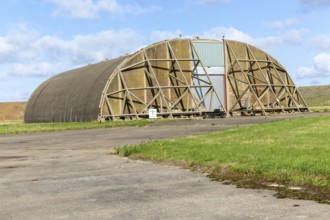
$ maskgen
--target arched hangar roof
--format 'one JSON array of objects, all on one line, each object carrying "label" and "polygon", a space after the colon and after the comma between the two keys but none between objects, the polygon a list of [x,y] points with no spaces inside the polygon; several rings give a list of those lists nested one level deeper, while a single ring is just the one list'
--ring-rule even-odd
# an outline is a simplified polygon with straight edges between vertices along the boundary
[{"label": "arched hangar roof", "polygon": [[103,90],[109,78],[119,64],[123,62],[128,57],[126,56],[115,59],[104,61],[61,73],[52,77],[43,83],[33,92],[27,104],[24,118],[25,122],[43,122],[76,121],[89,121],[96,120],[99,112],[99,104]]}]

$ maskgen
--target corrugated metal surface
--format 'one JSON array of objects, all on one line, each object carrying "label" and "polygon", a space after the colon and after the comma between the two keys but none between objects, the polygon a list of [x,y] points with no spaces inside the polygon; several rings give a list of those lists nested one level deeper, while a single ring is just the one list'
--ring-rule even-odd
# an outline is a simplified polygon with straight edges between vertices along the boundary
[{"label": "corrugated metal surface", "polygon": [[205,41],[207,42],[200,41],[197,41],[193,42],[193,45],[197,51],[198,54],[205,67],[224,67],[224,60],[223,43],[221,42],[211,42]]},{"label": "corrugated metal surface", "polygon": [[116,67],[124,61],[128,57],[121,57],[116,59],[105,61],[99,63],[68,71],[54,76],[43,83],[33,92],[27,104],[25,112],[25,122],[59,122],[82,121],[91,121],[97,119],[99,112],[99,105],[102,92],[108,79],[113,73]]},{"label": "corrugated metal surface", "polygon": [[[219,41],[210,41],[196,40],[192,41],[193,45],[197,52],[198,56],[201,60],[208,74],[211,81],[220,97],[221,102],[225,104],[224,74],[224,58],[223,43]],[[221,105],[215,97],[213,100],[209,99],[205,99],[203,103],[206,107],[213,106],[209,110],[213,111],[215,109],[219,109]],[[202,67],[198,67],[195,72],[195,74],[199,75],[199,78],[206,81],[208,80],[203,68]],[[195,90],[198,97],[204,97],[208,90],[208,88],[199,88]],[[196,56],[195,54],[192,56]]]}]

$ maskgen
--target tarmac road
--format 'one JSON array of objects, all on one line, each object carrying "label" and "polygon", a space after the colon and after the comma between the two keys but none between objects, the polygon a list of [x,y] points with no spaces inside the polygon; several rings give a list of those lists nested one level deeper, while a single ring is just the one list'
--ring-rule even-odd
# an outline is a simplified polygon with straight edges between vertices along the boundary
[{"label": "tarmac road", "polygon": [[[145,141],[166,138],[189,135],[233,127],[283,119],[289,117],[302,117],[301,115],[295,114],[289,116],[285,115],[274,117],[256,117],[202,120],[185,120],[177,122],[155,124],[147,127],[133,128],[120,128],[41,133],[14,135],[0,135],[0,219],[179,219],[319,219],[330,219],[330,206],[309,201],[286,199],[278,199],[273,196],[276,192],[265,190],[239,189],[231,185],[225,185],[219,182],[211,181],[204,175],[175,167],[154,164],[149,162],[135,161],[110,154],[114,147],[140,143]],[[317,114],[308,114],[303,117],[311,117]]]}]

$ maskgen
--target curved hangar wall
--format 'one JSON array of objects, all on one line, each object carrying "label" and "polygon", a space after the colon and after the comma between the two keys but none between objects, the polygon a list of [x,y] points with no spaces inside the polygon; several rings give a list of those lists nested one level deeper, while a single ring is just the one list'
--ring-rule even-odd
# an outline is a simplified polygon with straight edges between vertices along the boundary
[{"label": "curved hangar wall", "polygon": [[140,118],[147,117],[149,108],[156,109],[159,116],[168,117],[211,114],[215,112],[220,112],[228,114],[251,114],[272,112],[309,111],[307,106],[284,67],[268,54],[250,45],[240,42],[227,40],[223,41],[194,39],[176,39],[157,43],[147,47],[131,55],[91,65],[59,74],[42,83],[34,92],[28,101],[25,113],[25,122],[61,122],[102,120],[107,119],[114,120],[124,118]]}]

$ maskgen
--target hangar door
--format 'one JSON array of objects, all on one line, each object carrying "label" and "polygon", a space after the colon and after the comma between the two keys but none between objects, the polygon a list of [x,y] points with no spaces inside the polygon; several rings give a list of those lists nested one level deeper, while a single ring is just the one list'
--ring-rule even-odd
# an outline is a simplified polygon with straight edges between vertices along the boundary
[{"label": "hangar door", "polygon": [[[193,73],[195,77],[193,78],[198,78],[202,80],[208,81],[206,71],[208,75],[217,92],[222,103],[225,105],[225,81],[224,60],[224,56],[223,43],[218,41],[202,41],[200,40],[192,42],[195,50],[198,54],[193,53],[192,55],[195,60],[199,57],[201,61]],[[203,103],[206,108],[212,107],[210,110],[216,110],[225,111],[217,98],[207,99]],[[196,93],[198,97],[202,99],[207,92],[207,88],[196,88]],[[194,80],[194,84],[200,83],[200,80]]]}]

